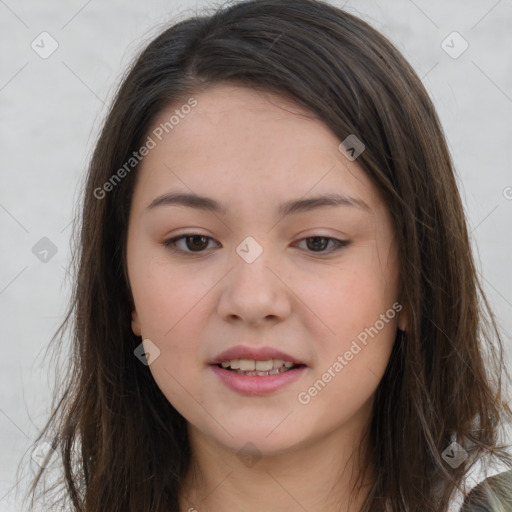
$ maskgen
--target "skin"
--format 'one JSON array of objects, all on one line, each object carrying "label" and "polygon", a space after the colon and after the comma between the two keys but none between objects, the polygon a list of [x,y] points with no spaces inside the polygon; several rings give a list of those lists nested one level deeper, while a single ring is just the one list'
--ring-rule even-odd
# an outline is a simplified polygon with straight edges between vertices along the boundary
[{"label": "skin", "polygon": [[[399,300],[396,246],[390,215],[377,190],[356,161],[351,162],[337,149],[341,141],[318,119],[284,97],[223,83],[194,96],[198,103],[141,162],[131,205],[127,246],[128,273],[135,305],[132,315],[132,332],[159,347],[160,355],[148,366],[157,384],[172,405],[187,419],[194,463],[183,485],[180,507],[182,511],[217,512],[232,510],[280,512],[302,510],[322,512],[358,510],[368,490],[364,487],[349,506],[347,495],[352,482],[349,475],[358,470],[361,460],[354,451],[360,445],[362,431],[369,422],[374,393],[387,365],[397,327],[405,329],[407,322],[403,311],[389,320],[308,404],[298,402],[298,393],[306,391],[346,351],[361,332],[373,325]],[[213,372],[208,364],[215,355],[237,344],[275,347],[302,360],[309,367],[300,379],[269,395],[251,397],[227,388]],[[325,207],[279,218],[276,207],[282,202],[336,191],[365,202],[369,210],[348,206]],[[214,198],[229,208],[225,215],[183,206],[167,205],[145,210],[156,197],[168,191],[192,192]],[[249,264],[235,250],[248,235],[254,238],[264,251]],[[183,239],[175,243],[185,253],[173,253],[164,241],[190,232],[210,237],[203,242]],[[250,441],[261,458],[251,465],[244,463],[236,453]],[[332,251],[333,242],[315,243],[310,237],[329,237],[352,242],[348,246]],[[154,127],[167,120],[179,105],[172,105],[155,120]],[[364,485],[372,484],[372,472],[368,474]]]}]

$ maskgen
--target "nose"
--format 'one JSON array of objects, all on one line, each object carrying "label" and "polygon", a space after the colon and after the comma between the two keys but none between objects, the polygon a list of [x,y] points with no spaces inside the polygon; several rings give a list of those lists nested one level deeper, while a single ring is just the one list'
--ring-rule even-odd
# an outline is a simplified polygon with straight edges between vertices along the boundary
[{"label": "nose", "polygon": [[223,281],[223,285],[218,304],[218,314],[227,321],[232,321],[236,320],[255,325],[272,321],[276,323],[285,319],[290,315],[292,308],[292,300],[293,294],[287,284],[285,276],[281,275],[276,258],[270,259],[270,250],[264,249],[260,255],[252,261],[244,258],[235,252],[232,258],[232,269]]}]

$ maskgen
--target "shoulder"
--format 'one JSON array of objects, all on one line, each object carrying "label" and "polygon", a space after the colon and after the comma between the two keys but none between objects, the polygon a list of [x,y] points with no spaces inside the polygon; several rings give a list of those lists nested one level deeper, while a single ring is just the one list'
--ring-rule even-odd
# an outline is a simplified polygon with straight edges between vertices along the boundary
[{"label": "shoulder", "polygon": [[512,512],[512,470],[508,470],[488,478],[472,489],[465,499],[460,512]]}]

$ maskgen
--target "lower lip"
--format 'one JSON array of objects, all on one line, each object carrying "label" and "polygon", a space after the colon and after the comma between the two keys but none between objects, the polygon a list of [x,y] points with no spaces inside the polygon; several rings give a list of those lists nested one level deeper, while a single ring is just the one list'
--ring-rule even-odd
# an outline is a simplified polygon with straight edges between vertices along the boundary
[{"label": "lower lip", "polygon": [[213,371],[225,385],[234,391],[248,395],[261,395],[271,393],[281,389],[285,386],[295,381],[301,377],[308,367],[300,366],[296,368],[279,374],[264,376],[246,376],[232,371],[226,370],[215,365],[210,365]]}]

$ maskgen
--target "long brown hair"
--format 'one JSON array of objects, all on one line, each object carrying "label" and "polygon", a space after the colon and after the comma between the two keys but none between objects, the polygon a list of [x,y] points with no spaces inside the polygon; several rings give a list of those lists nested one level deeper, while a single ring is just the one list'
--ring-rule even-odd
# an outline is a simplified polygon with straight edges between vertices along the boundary
[{"label": "long brown hair", "polygon": [[[70,362],[51,416],[35,444],[45,438],[61,456],[63,490],[54,496],[80,512],[178,512],[179,487],[191,461],[186,420],[173,408],[133,352],[142,340],[131,332],[132,299],[126,269],[126,240],[129,210],[137,171],[136,165],[105,193],[97,193],[143,144],[158,113],[172,105],[178,105],[212,85],[227,82],[285,95],[315,114],[342,140],[354,133],[367,147],[357,160],[381,192],[392,216],[399,250],[400,292],[410,319],[406,333],[398,333],[388,367],[378,387],[368,439],[371,461],[376,469],[376,480],[362,510],[379,512],[388,501],[393,511],[446,512],[452,492],[461,485],[465,474],[482,454],[491,453],[510,463],[504,447],[500,445],[500,426],[511,421],[511,413],[504,403],[504,377],[509,378],[503,363],[499,328],[483,292],[472,255],[465,218],[450,157],[435,109],[419,78],[393,45],[365,22],[327,3],[310,0],[248,0],[222,7],[210,14],[183,20],[166,29],[145,48],[125,76],[102,128],[88,171],[73,263],[76,277],[68,314],[51,342],[59,340],[68,327],[72,333]],[[448,465],[441,455],[454,439],[471,455],[455,469]],[[30,491],[33,500],[44,473],[42,468],[34,479]]]}]

